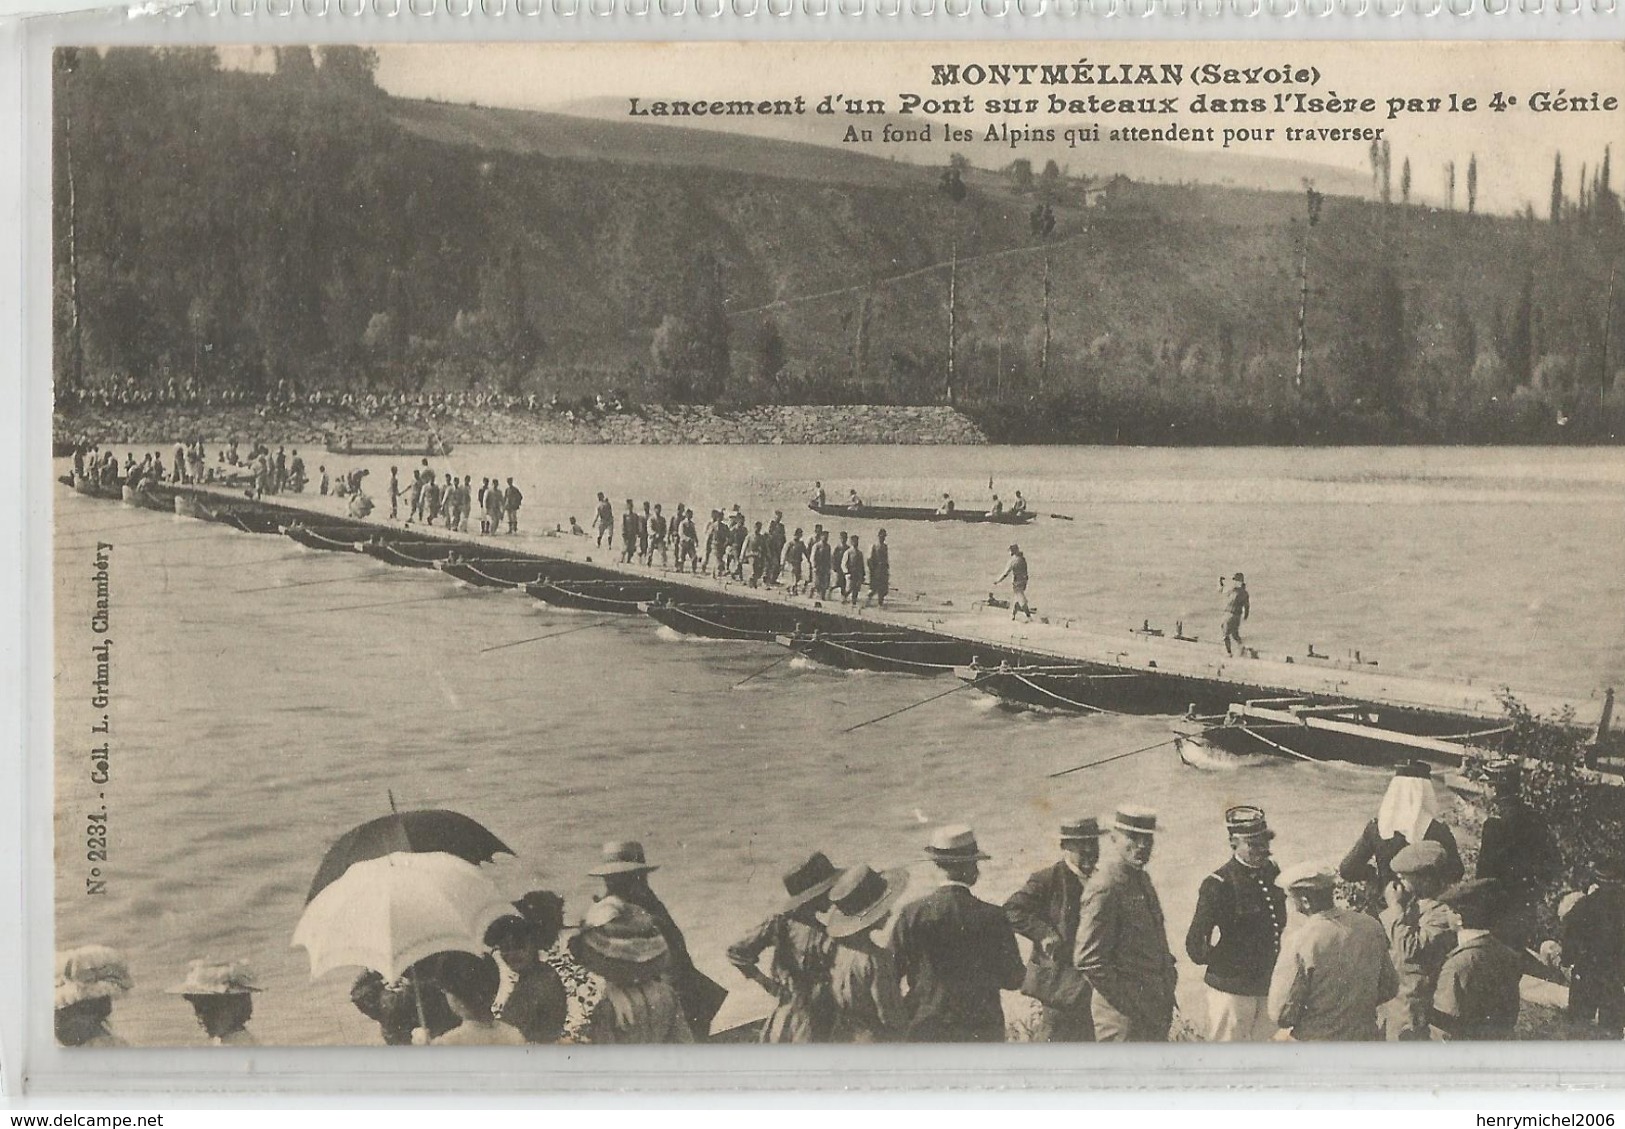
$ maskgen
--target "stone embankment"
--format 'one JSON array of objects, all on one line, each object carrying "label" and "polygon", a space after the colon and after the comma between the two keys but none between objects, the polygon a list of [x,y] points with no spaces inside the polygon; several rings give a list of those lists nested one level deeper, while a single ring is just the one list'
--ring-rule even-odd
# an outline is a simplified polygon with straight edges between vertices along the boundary
[{"label": "stone embankment", "polygon": [[988,442],[978,425],[952,408],[873,405],[765,406],[724,412],[705,406],[647,407],[583,419],[544,411],[456,408],[438,410],[432,420],[382,411],[369,415],[337,406],[193,405],[145,404],[108,407],[79,406],[54,418],[54,438],[60,442],[81,441],[157,447],[185,440],[320,444],[330,437],[348,436],[354,446],[423,446],[431,429],[450,444],[863,444],[960,445]]}]

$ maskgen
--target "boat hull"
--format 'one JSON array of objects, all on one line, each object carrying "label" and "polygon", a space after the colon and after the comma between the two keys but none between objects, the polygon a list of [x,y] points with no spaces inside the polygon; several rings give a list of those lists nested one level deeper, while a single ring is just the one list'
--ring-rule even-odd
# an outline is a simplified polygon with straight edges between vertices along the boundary
[{"label": "boat hull", "polygon": [[847,518],[853,520],[904,520],[938,522],[954,522],[978,524],[1022,525],[1033,521],[1037,515],[1033,510],[1017,513],[1004,512],[997,515],[973,510],[957,510],[943,515],[932,508],[916,507],[836,504],[808,502],[809,509],[823,516]]},{"label": "boat hull", "polygon": [[314,550],[346,552],[355,553],[360,551],[352,531],[344,529],[338,530],[323,530],[299,524],[281,526],[281,532],[290,539],[303,546]]},{"label": "boat hull", "polygon": [[1001,652],[996,648],[966,640],[925,638],[905,633],[879,631],[872,635],[827,635],[782,637],[777,641],[822,664],[847,670],[869,670],[887,673],[933,675],[952,673],[956,667],[968,665],[973,661],[996,663],[1015,656],[1013,652]]},{"label": "boat hull", "polygon": [[499,589],[515,589],[526,584],[539,582],[547,571],[545,564],[540,561],[516,558],[502,559],[475,559],[454,561],[444,560],[437,562],[437,567],[449,577],[475,587]]},{"label": "boat hull", "polygon": [[645,603],[642,610],[655,621],[685,635],[707,638],[746,641],[772,641],[776,636],[821,626],[821,617],[807,609],[792,607],[726,602],[675,603],[670,601]]}]

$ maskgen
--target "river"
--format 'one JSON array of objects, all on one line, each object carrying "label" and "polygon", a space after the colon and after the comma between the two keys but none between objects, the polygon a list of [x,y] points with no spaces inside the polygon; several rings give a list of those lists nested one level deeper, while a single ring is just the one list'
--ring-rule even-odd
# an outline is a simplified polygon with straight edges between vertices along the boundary
[{"label": "river", "polygon": [[[1200,973],[1183,960],[1182,943],[1200,879],[1225,858],[1222,811],[1244,801],[1267,809],[1282,863],[1339,856],[1374,811],[1387,777],[1378,770],[1274,761],[1189,769],[1167,747],[1054,780],[1046,774],[1167,738],[1167,719],[1014,714],[964,692],[846,734],[842,730],[945,689],[936,681],[782,663],[736,687],[782,654],[769,645],[690,641],[632,620],[495,651],[480,648],[594,621],[507,593],[458,588],[443,577],[85,498],[56,491],[58,945],[106,942],[127,950],[138,986],[115,1010],[115,1028],[134,1044],[201,1042],[185,1002],[163,993],[194,957],[251,958],[265,983],[252,1026],[263,1043],[376,1043],[376,1028],[350,1007],[344,974],[311,982],[304,953],[288,946],[316,865],[334,837],[390,807],[453,807],[484,821],[519,853],[487,869],[506,892],[551,887],[577,917],[595,889],[584,875],[605,838],[640,838],[659,867],[652,881],[684,927],[699,965],[735,992],[721,1018],[744,1019],[765,1010],[765,999],[726,966],[724,948],[773,907],[782,870],[815,848],[843,863],[915,863],[935,822],[971,822],[991,855],[977,892],[1000,901],[1053,855],[1058,821],[1133,801],[1158,808],[1162,829],[1150,871],[1163,896],[1187,1014],[1200,1017]],[[1041,612],[1116,631],[1142,623],[1216,635],[1220,576],[1245,571],[1253,601],[1247,642],[1269,654],[1360,652],[1386,666],[1586,698],[1625,680],[1625,452],[1617,449],[1228,449],[579,446],[466,448],[435,464],[443,471],[516,478],[527,529],[590,518],[595,492],[708,509],[739,502],[754,521],[776,509],[810,529],[803,500],[819,478],[834,501],[855,487],[867,501],[925,505],[949,490],[963,508],[1021,489],[1042,518],[1026,529],[891,523],[892,582],[901,599],[963,605],[986,595],[1015,536],[1033,563],[1032,597]],[[110,541],[111,780],[89,783],[92,659],[88,649],[95,544]],[[105,791],[111,815],[106,894],[86,895],[82,815]],[[368,465],[376,497],[391,461],[305,453],[309,468]]]}]

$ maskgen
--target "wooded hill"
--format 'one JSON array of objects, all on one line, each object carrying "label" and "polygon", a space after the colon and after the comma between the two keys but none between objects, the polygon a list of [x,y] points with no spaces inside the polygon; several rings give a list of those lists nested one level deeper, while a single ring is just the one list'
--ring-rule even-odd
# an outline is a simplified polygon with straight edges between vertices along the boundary
[{"label": "wooded hill", "polygon": [[[615,388],[647,401],[940,403],[949,393],[949,290],[953,282],[952,395],[998,437],[1144,442],[1602,439],[1625,435],[1625,281],[1610,279],[1625,241],[1603,154],[1570,154],[1597,169],[1583,205],[1564,199],[1556,217],[1489,217],[1329,195],[1312,229],[1303,194],[1082,179],[1027,170],[933,169],[805,144],[641,124],[398,100],[377,90],[364,49],[278,49],[275,75],[220,70],[210,49],[62,51],[57,59],[55,124],[56,376],[63,389],[122,382],[189,388],[483,388],[566,397]],[[1296,381],[1301,242],[1307,229],[1309,286],[1302,385]],[[1050,347],[1043,347],[1047,258]]]}]

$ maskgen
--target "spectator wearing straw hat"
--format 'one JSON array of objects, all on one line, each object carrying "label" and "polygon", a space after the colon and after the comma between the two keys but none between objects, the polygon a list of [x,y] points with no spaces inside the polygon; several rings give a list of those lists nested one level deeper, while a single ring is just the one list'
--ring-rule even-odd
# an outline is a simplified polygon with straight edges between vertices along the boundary
[{"label": "spectator wearing straw hat", "polygon": [[835,1042],[868,1044],[898,1040],[905,1029],[906,1017],[892,954],[876,942],[875,935],[888,919],[893,905],[908,884],[909,874],[904,868],[881,873],[861,864],[843,872],[828,894],[830,907],[825,916],[826,930],[832,942],[830,986],[835,1015],[830,1039]]},{"label": "spectator wearing straw hat", "polygon": [[608,841],[603,845],[600,863],[587,873],[602,880],[607,896],[616,897],[645,911],[656,924],[668,948],[668,975],[682,1002],[683,1009],[697,1038],[704,1038],[709,1034],[710,1024],[726,995],[723,988],[695,967],[682,932],[670,912],[649,885],[648,875],[659,867],[647,863],[643,845],[636,840]]},{"label": "spectator wearing straw hat", "polygon": [[979,862],[991,857],[980,850],[974,831],[965,825],[946,825],[935,830],[925,851],[942,876],[937,890],[899,909],[890,942],[899,978],[909,986],[903,1002],[908,1015],[906,1038],[913,1042],[1001,1042],[1005,1037],[1000,991],[1020,988],[1024,970],[1013,931],[1002,909],[976,898],[970,889],[979,879]]},{"label": "spectator wearing straw hat", "polygon": [[1092,989],[1086,976],[1072,964],[1083,890],[1099,864],[1101,829],[1095,816],[1067,821],[1060,826],[1060,861],[1033,873],[1024,886],[1005,901],[1004,908],[1013,929],[1031,942],[1031,950],[1021,991],[1041,1004],[1033,1039],[1037,1042],[1093,1042],[1095,1037],[1091,1006]]},{"label": "spectator wearing straw hat", "polygon": [[1275,837],[1261,808],[1239,805],[1225,811],[1225,825],[1232,857],[1204,879],[1186,941],[1187,954],[1195,964],[1206,966],[1207,1006],[1207,1036],[1209,1041],[1269,1041],[1278,1029],[1267,1012],[1269,986],[1286,920],[1286,895],[1275,882],[1280,870],[1271,857],[1271,840]]},{"label": "spectator wearing straw hat", "polygon": [[258,1042],[246,1029],[253,1012],[253,994],[262,990],[248,965],[243,961],[215,962],[200,959],[191,961],[186,978],[183,982],[168,989],[169,994],[180,995],[192,1006],[196,1020],[208,1037],[212,1046],[254,1046]]},{"label": "spectator wearing straw hat", "polygon": [[1166,936],[1165,920],[1156,890],[1144,869],[1153,851],[1157,814],[1147,808],[1122,806],[1114,814],[1111,834],[1100,864],[1083,890],[1073,962],[1093,986],[1091,1007],[1097,1041],[1155,1042],[1167,1040],[1175,1005],[1176,969]]},{"label": "spectator wearing straw hat", "polygon": [[669,949],[658,923],[647,911],[612,895],[595,903],[585,915],[579,931],[567,943],[573,957],[602,980],[601,994],[588,1023],[587,1038],[594,1044],[692,1043],[696,1040],[676,991],[667,976]]},{"label": "spectator wearing straw hat", "polygon": [[[771,916],[727,949],[728,960],[742,975],[756,983],[776,999],[776,1005],[762,1031],[762,1043],[828,1042],[835,1014],[829,981],[831,955],[829,938],[818,915],[829,907],[828,893],[841,873],[822,852],[815,852],[784,875],[783,884],[788,897]],[[758,968],[762,956],[770,947],[774,951],[767,975]]]},{"label": "spectator wearing straw hat", "polygon": [[1335,905],[1335,879],[1330,869],[1307,863],[1282,874],[1280,880],[1295,911],[1304,920],[1286,935],[1271,980],[1268,1005],[1271,1018],[1297,1041],[1376,1041],[1379,1037],[1377,1015],[1379,1007],[1397,994],[1398,980],[1381,926],[1371,916]]},{"label": "spectator wearing straw hat", "polygon": [[1433,1029],[1442,1040],[1512,1040],[1521,1005],[1519,986],[1522,974],[1520,955],[1490,933],[1490,925],[1498,919],[1504,894],[1498,879],[1488,878],[1459,882],[1439,897],[1452,914],[1456,942],[1439,972],[1430,1014]]},{"label": "spectator wearing straw hat", "polygon": [[57,954],[54,999],[56,1038],[61,1045],[79,1047],[120,1047],[128,1045],[108,1027],[113,1000],[126,995],[134,985],[127,963],[121,952],[103,945],[88,945]]}]

